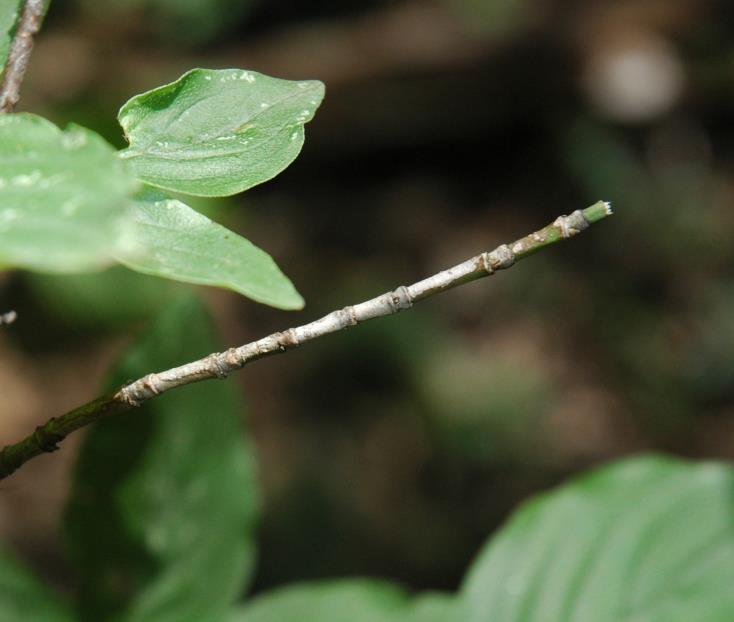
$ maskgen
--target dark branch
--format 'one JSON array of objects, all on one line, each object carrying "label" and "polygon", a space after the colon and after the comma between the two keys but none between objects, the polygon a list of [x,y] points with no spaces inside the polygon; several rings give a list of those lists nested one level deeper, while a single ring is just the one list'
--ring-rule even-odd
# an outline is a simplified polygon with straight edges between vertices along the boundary
[{"label": "dark branch", "polygon": [[16,26],[16,30],[11,44],[2,82],[0,86],[0,112],[9,113],[13,111],[19,99],[19,93],[25,74],[33,47],[33,37],[40,29],[45,11],[45,0],[26,0]]}]

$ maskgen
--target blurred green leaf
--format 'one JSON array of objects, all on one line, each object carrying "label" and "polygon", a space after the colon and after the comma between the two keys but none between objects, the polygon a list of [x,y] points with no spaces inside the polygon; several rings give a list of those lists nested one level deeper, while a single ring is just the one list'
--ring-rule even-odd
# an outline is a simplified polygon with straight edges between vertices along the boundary
[{"label": "blurred green leaf", "polygon": [[[714,267],[727,260],[732,227],[716,208],[718,187],[706,156],[697,152],[696,139],[703,140],[694,133],[692,138],[673,125],[659,130],[658,145],[652,144],[659,154],[642,158],[623,132],[587,121],[580,121],[575,124],[565,137],[566,160],[572,173],[587,189],[590,196],[601,193],[613,203],[624,207],[625,218],[609,221],[613,231],[598,242],[616,252],[615,240],[626,238],[626,252],[618,258],[621,263],[638,267],[637,273],[660,270],[666,264],[675,272]],[[656,236],[643,235],[652,228],[656,229]],[[686,231],[685,241],[681,240],[680,231]],[[690,255],[695,255],[697,261],[691,264]],[[683,243],[687,252],[681,251]]]},{"label": "blurred green leaf", "polygon": [[19,13],[19,9],[21,0],[0,0],[0,81],[4,73],[5,65],[7,61],[9,50],[13,34]]},{"label": "blurred green leaf", "polygon": [[427,592],[413,598],[408,609],[400,618],[400,622],[460,622],[458,604],[457,599],[452,595],[434,592]]},{"label": "blurred green leaf", "polygon": [[155,190],[147,190],[134,203],[135,243],[125,255],[119,255],[117,260],[136,271],[191,283],[224,287],[231,289],[262,303],[285,309],[299,309],[303,307],[303,300],[290,281],[281,271],[269,255],[244,238],[221,226],[181,202]]},{"label": "blurred green leaf", "polygon": [[734,315],[734,288],[731,283],[722,283],[714,282],[701,291],[696,302],[696,312],[690,323],[690,336],[684,353],[678,362],[678,368],[684,375],[689,389],[706,405],[719,404],[728,407],[734,395],[734,324],[731,320]]},{"label": "blurred green leaf", "polygon": [[734,478],[734,473],[729,465],[715,464],[694,465],[654,456],[627,460],[599,470],[525,504],[487,546],[472,567],[462,592],[466,609],[461,617],[468,622],[580,621],[715,622],[734,619]]},{"label": "blurred green leaf", "polygon": [[[497,461],[508,462],[519,461],[527,465],[549,457],[547,414],[555,401],[553,381],[548,370],[541,361],[534,365],[524,361],[513,360],[511,354],[483,348],[468,348],[465,343],[445,340],[445,345],[436,347],[437,355],[425,359],[418,378],[428,409],[444,442],[468,459],[479,462]],[[517,351],[526,346],[518,335],[515,339]]]},{"label": "blurred green leaf", "polygon": [[[73,488],[66,517],[66,529],[81,581],[81,610],[84,620],[143,622],[198,622],[221,619],[250,577],[254,556],[253,526],[257,505],[251,448],[243,440],[240,425],[241,406],[232,383],[205,382],[168,393],[129,414],[97,423],[86,439],[76,468]],[[164,369],[218,349],[208,314],[197,300],[188,297],[164,311],[151,328],[125,356],[114,375],[113,386],[156,369]]]},{"label": "blurred green leaf", "polygon": [[490,36],[503,36],[511,34],[520,29],[526,24],[533,11],[533,5],[526,0],[444,0],[467,24],[471,28]]},{"label": "blurred green leaf", "polygon": [[34,298],[35,306],[46,316],[54,316],[75,327],[85,326],[97,329],[108,329],[149,318],[178,295],[184,286],[133,272],[121,266],[114,266],[104,271],[85,274],[65,275],[50,275],[35,273],[27,273],[23,281]]},{"label": "blurred green leaf", "polygon": [[365,579],[354,579],[301,584],[279,589],[256,598],[248,605],[237,610],[228,618],[228,622],[354,622],[451,622],[454,600],[448,596],[437,594],[428,594],[412,600],[398,587],[387,582]]},{"label": "blurred green leaf", "polygon": [[270,179],[287,167],[300,152],[304,139],[304,124],[311,120],[324,95],[324,85],[317,81],[294,82],[273,78],[254,72],[235,69],[219,70],[194,69],[172,83],[134,97],[122,107],[118,117],[131,146],[120,154],[133,168],[141,179],[154,186],[187,194],[206,196],[224,196],[237,193]]},{"label": "blurred green leaf", "polygon": [[5,551],[0,548],[0,622],[14,622],[36,620],[46,622],[69,622],[74,619],[68,609],[50,589],[44,585],[26,568],[14,559]]},{"label": "blurred green leaf", "polygon": [[70,272],[94,269],[110,262],[112,247],[123,239],[128,197],[133,193],[136,183],[110,146],[95,133],[77,126],[70,126],[64,131],[40,117],[26,113],[0,115],[0,266],[13,266],[48,272]]},{"label": "blurred green leaf", "polygon": [[367,622],[389,620],[394,611],[404,606],[405,596],[399,588],[387,583],[367,580],[341,581],[306,584],[299,584],[274,591],[254,599],[251,603],[230,617],[230,622],[328,622],[332,620],[348,620],[352,622]]},{"label": "blurred green leaf", "polygon": [[573,125],[564,136],[564,155],[573,176],[587,188],[589,196],[601,192],[615,204],[626,206],[625,219],[633,217],[637,219],[644,218],[644,209],[655,205],[655,192],[652,181],[643,164],[633,150],[611,130],[598,124],[582,120]]}]

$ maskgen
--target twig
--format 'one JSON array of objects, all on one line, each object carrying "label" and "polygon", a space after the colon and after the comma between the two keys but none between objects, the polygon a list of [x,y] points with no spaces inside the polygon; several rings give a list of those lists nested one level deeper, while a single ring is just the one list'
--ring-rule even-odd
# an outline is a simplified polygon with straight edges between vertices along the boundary
[{"label": "twig", "polygon": [[7,113],[12,112],[19,99],[19,92],[27,67],[33,47],[33,37],[40,29],[45,10],[45,0],[25,0],[22,11],[17,23],[15,33],[11,44],[5,69],[3,81],[0,87],[0,112]]},{"label": "twig", "polygon": [[4,313],[0,313],[0,326],[12,324],[17,318],[17,313],[12,310]]},{"label": "twig", "polygon": [[273,334],[248,344],[219,353],[213,353],[199,360],[165,371],[149,374],[117,390],[75,409],[36,428],[35,432],[18,443],[4,447],[0,453],[0,479],[7,477],[29,460],[43,453],[58,450],[58,443],[72,432],[104,417],[131,410],[148,400],[169,390],[207,379],[224,378],[247,363],[272,354],[276,354],[327,334],[336,332],[367,320],[392,314],[409,308],[416,302],[459,285],[493,274],[498,270],[511,267],[514,263],[548,245],[573,236],[612,213],[608,203],[599,202],[584,210],[577,210],[570,215],[557,218],[553,223],[509,245],[503,244],[493,251],[482,253],[455,266],[409,286],[404,286],[362,303],[335,311],[311,323]]}]

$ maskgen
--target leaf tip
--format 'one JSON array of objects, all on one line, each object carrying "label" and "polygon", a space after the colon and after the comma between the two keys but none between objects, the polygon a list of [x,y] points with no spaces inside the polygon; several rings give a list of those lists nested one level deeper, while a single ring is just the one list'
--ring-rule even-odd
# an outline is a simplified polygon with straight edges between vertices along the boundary
[{"label": "leaf tip", "polygon": [[280,309],[288,311],[298,311],[302,310],[305,306],[305,301],[303,297],[293,288],[292,292],[286,297],[284,297],[283,301],[278,306]]}]

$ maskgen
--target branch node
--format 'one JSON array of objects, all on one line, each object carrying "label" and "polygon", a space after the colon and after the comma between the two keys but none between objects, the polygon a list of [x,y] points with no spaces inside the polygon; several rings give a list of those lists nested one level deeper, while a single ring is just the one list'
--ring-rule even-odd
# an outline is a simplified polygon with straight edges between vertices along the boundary
[{"label": "branch node", "polygon": [[232,370],[226,358],[230,351],[223,353],[213,353],[207,357],[207,366],[212,368],[215,376],[220,379],[228,378]]},{"label": "branch node", "polygon": [[230,347],[223,355],[224,359],[231,370],[241,368],[244,364],[244,363],[238,353],[238,349],[234,347]]},{"label": "branch node", "polygon": [[276,333],[276,340],[278,347],[281,352],[285,351],[288,347],[294,347],[300,345],[295,331],[291,328],[281,332]]},{"label": "branch node", "polygon": [[350,305],[343,308],[337,312],[342,319],[341,322],[346,327],[354,326],[358,324],[358,319],[355,311],[354,306]]},{"label": "branch node", "polygon": [[403,286],[400,286],[388,295],[389,302],[391,309],[395,312],[409,309],[413,306],[413,301],[410,293],[407,287]]},{"label": "branch node", "polygon": [[154,396],[160,395],[161,391],[157,384],[157,376],[154,372],[146,375],[142,380],[142,385]]},{"label": "branch node", "polygon": [[577,210],[567,216],[560,216],[552,223],[560,230],[562,238],[566,239],[574,236],[589,227],[589,223],[581,210]]},{"label": "branch node", "polygon": [[244,364],[239,355],[237,348],[231,347],[224,352],[211,354],[207,358],[207,364],[213,368],[214,373],[217,378],[225,378],[229,376],[233,370],[241,368]]},{"label": "branch node", "polygon": [[480,254],[482,267],[489,275],[500,269],[505,269],[511,267],[515,262],[515,254],[507,244],[502,244],[491,252],[487,252]]},{"label": "branch node", "polygon": [[[33,434],[34,441],[38,447],[40,449],[44,452],[49,453],[53,452],[59,449],[58,443],[65,437],[59,434],[55,434],[51,432],[46,431],[44,427],[39,425],[36,428]],[[53,419],[49,421],[49,423],[54,420]]]},{"label": "branch node", "polygon": [[130,388],[132,385],[132,383],[121,388],[118,393],[114,397],[114,399],[128,405],[132,408],[138,408],[142,403],[143,399],[138,398],[132,394]]}]

